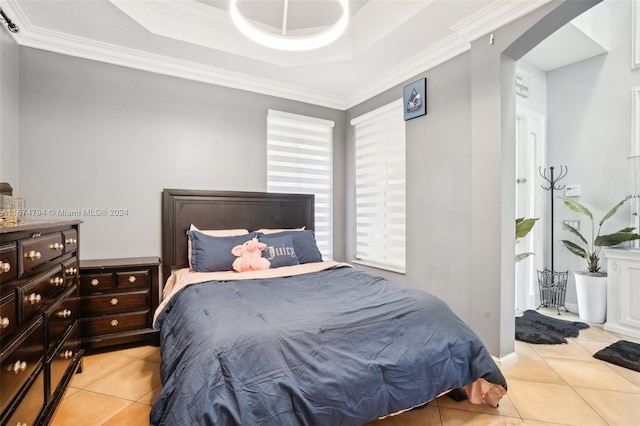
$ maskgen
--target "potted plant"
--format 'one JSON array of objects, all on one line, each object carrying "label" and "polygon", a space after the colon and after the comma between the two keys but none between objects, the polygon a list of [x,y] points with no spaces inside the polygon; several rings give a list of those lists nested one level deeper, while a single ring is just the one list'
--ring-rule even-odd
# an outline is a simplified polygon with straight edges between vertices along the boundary
[{"label": "potted plant", "polygon": [[[516,219],[516,244],[530,232],[538,219],[539,218],[526,218],[522,217]],[[516,263],[524,259],[533,254],[534,253],[528,252],[525,252],[517,254],[515,259]]]},{"label": "potted plant", "polygon": [[616,204],[600,221],[596,233],[594,217],[590,210],[576,201],[565,197],[560,197],[566,206],[571,210],[587,217],[591,220],[591,233],[589,239],[585,238],[576,228],[565,223],[563,228],[568,230],[579,239],[578,243],[567,240],[562,240],[563,245],[572,253],[586,260],[587,264],[587,270],[574,272],[578,302],[579,317],[588,322],[603,323],[606,316],[606,292],[607,272],[600,270],[600,256],[601,248],[613,246],[626,242],[640,239],[640,235],[636,234],[633,227],[624,228],[614,233],[601,235],[602,227],[605,222],[614,215],[627,200],[625,199]]}]

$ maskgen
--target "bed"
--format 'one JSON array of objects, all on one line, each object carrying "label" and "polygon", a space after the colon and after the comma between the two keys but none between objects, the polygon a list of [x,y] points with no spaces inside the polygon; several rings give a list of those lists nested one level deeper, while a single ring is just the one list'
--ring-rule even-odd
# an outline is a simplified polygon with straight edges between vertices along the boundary
[{"label": "bed", "polygon": [[[150,422],[154,425],[357,425],[422,405],[445,393],[456,399],[497,406],[507,387],[506,381],[480,339],[442,301],[428,293],[372,275],[347,264],[319,259],[308,241],[314,230],[314,195],[165,189],[163,193],[162,268],[166,281],[162,301],[154,318],[154,326],[160,330],[162,390],[151,409]],[[270,269],[236,272],[218,257],[218,245],[255,237],[284,255],[287,259],[272,257]],[[239,230],[259,231],[258,234],[204,236],[204,231]]]}]

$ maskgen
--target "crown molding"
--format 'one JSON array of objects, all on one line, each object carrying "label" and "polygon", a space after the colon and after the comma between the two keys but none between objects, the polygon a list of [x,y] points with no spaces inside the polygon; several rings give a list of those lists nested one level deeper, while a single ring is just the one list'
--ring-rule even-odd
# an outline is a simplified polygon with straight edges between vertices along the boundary
[{"label": "crown molding", "polygon": [[344,109],[348,109],[356,105],[369,99],[373,96],[404,82],[470,49],[470,43],[455,35],[453,35],[444,39],[437,44],[425,50],[392,68],[385,73],[379,76],[374,80],[370,80],[365,84],[358,86],[346,101]]},{"label": "crown molding", "polygon": [[552,0],[534,0],[513,2],[508,0],[498,0],[451,28],[458,35],[452,35],[437,44],[402,62],[372,80],[358,86],[351,92],[343,95],[333,94],[263,78],[157,54],[137,50],[37,27],[30,23],[16,0],[4,0],[2,5],[16,17],[21,29],[20,33],[11,35],[19,45],[160,74],[172,76],[317,105],[340,110],[346,110],[380,93],[406,81],[470,49],[470,42],[495,29],[547,3]]},{"label": "crown molding", "polygon": [[450,28],[467,41],[472,42],[485,35],[539,8],[553,0],[522,0],[518,1],[508,0],[497,0],[486,6]]}]

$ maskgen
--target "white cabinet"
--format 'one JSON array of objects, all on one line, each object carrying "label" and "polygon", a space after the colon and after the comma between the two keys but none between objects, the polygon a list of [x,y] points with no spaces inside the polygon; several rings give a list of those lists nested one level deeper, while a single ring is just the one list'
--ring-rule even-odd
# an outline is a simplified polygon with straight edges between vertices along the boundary
[{"label": "white cabinet", "polygon": [[640,250],[634,249],[606,249],[605,254],[607,261],[608,282],[607,291],[607,318],[603,329],[640,339]]}]

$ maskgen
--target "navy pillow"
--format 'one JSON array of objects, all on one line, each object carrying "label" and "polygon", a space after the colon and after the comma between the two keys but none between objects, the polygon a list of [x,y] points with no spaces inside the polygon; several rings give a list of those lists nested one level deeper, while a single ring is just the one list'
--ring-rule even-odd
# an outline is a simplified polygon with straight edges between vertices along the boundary
[{"label": "navy pillow", "polygon": [[293,245],[297,257],[300,264],[318,262],[322,262],[322,255],[318,249],[313,231],[309,230],[304,230],[300,231],[284,231],[271,234],[259,234],[259,239],[261,240],[266,236],[272,237],[279,236],[290,235],[293,241]]},{"label": "navy pillow", "polygon": [[269,260],[271,269],[285,266],[299,265],[299,261],[294,248],[292,236],[288,235],[263,235],[265,234],[259,236],[259,241],[268,245],[262,252],[262,257]]},{"label": "navy pillow", "polygon": [[232,270],[232,264],[236,258],[231,252],[234,247],[252,239],[256,236],[255,232],[244,235],[238,236],[219,237],[207,235],[198,231],[187,231],[187,235],[191,242],[191,263],[192,269],[196,272],[205,272],[228,271]]}]

